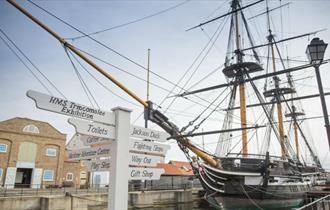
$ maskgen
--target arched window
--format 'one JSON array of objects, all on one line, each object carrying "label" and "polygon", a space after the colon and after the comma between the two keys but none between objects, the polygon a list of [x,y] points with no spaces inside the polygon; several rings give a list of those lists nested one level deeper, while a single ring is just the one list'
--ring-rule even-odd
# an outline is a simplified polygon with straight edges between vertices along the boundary
[{"label": "arched window", "polygon": [[38,127],[37,127],[34,125],[28,125],[23,128],[23,132],[34,133],[35,133],[39,134],[39,130]]}]

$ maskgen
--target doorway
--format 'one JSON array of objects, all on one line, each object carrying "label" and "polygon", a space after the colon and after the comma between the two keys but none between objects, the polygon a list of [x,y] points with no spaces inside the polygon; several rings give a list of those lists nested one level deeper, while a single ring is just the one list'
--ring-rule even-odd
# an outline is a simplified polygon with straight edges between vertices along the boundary
[{"label": "doorway", "polygon": [[16,187],[23,188],[30,188],[31,182],[32,173],[32,169],[30,168],[17,168],[15,183],[15,189]]}]

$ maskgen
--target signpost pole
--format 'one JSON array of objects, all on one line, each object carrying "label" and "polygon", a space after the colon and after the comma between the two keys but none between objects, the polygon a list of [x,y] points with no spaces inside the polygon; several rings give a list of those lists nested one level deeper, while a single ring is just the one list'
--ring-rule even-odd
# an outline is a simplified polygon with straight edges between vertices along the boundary
[{"label": "signpost pole", "polygon": [[123,209],[123,210],[127,209],[128,201],[128,178],[127,174],[129,173],[128,167],[129,147],[129,140],[130,120],[130,112],[132,111],[124,108],[118,107],[111,110],[115,113],[116,128],[116,137],[112,144],[111,148],[110,171],[109,189],[108,200],[108,210],[114,210]]}]

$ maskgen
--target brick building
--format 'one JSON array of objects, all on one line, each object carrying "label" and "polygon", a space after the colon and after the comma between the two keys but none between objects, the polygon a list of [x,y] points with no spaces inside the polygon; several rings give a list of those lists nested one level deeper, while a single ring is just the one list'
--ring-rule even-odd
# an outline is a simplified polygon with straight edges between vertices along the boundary
[{"label": "brick building", "polygon": [[14,118],[0,122],[0,186],[4,186],[8,188],[19,187],[23,187],[38,188],[48,186],[59,186],[65,181],[72,181],[74,185],[80,185],[80,175],[83,169],[80,164],[80,162],[72,162],[65,160],[65,152],[66,134],[61,133],[51,125],[45,122],[23,118]]}]

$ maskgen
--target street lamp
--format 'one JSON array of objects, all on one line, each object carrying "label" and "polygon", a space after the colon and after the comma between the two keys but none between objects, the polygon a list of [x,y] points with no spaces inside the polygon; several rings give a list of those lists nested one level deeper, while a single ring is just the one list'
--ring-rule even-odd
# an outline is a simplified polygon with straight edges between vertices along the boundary
[{"label": "street lamp", "polygon": [[322,82],[319,70],[319,67],[322,63],[326,49],[328,44],[318,38],[313,38],[309,45],[307,46],[306,53],[309,60],[315,69],[316,77],[318,85],[323,113],[324,116],[325,126],[327,134],[329,146],[330,148],[330,127],[327,108],[324,94]]}]

